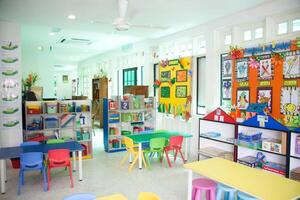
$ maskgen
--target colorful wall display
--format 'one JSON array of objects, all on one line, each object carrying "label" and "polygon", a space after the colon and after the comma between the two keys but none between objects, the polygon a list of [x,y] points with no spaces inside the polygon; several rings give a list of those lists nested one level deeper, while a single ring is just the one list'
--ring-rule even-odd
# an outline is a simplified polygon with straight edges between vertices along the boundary
[{"label": "colorful wall display", "polygon": [[[242,113],[247,111],[245,108],[250,104],[254,104],[258,103],[267,105],[267,112],[278,121],[287,126],[297,127],[299,125],[294,122],[300,119],[300,54],[299,38],[283,42],[268,44],[263,44],[258,47],[254,47],[242,49],[237,47],[232,47],[230,53],[221,55],[221,105],[240,110],[241,115],[246,116]],[[230,76],[230,71],[234,72]],[[232,94],[229,95],[229,90]]]},{"label": "colorful wall display", "polygon": [[166,113],[175,116],[173,117],[179,116],[186,120],[190,119],[191,113],[191,93],[192,71],[191,66],[192,58],[190,57],[181,58],[172,60],[164,60],[160,62],[159,70],[159,74],[160,80],[155,81],[154,87],[159,88],[159,99],[158,112]]}]

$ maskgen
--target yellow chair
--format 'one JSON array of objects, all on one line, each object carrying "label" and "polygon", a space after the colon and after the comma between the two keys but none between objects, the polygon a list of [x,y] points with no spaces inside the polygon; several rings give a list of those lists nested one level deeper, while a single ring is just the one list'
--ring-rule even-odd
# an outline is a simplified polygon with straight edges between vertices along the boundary
[{"label": "yellow chair", "polygon": [[115,194],[113,195],[102,197],[97,198],[96,200],[128,200],[128,198],[121,194]]},{"label": "yellow chair", "polygon": [[[138,146],[136,145],[134,145],[133,140],[127,137],[124,137],[124,140],[123,140],[126,147],[127,152],[125,156],[121,161],[121,166],[125,163],[126,159],[127,161],[130,154],[133,155],[133,161],[130,165],[129,168],[129,172],[130,172],[137,161],[138,159]],[[144,156],[144,152],[142,152],[142,159],[145,166],[146,168],[147,166]]]},{"label": "yellow chair", "polygon": [[159,198],[155,193],[147,192],[140,192],[138,196],[138,200],[160,200],[160,196]]}]

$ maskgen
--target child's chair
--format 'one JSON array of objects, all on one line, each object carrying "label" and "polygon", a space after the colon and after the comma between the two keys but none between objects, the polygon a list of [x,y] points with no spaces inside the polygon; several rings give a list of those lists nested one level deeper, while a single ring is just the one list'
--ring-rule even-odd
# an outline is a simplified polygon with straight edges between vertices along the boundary
[{"label": "child's chair", "polygon": [[96,198],[96,196],[92,194],[86,193],[81,193],[79,194],[74,194],[63,198],[63,200],[95,200]]},{"label": "child's chair", "polygon": [[69,172],[71,184],[72,189],[73,187],[72,169],[70,159],[70,151],[67,149],[59,149],[55,150],[52,150],[48,151],[48,191],[50,188],[51,172],[51,168],[62,167],[69,167]]},{"label": "child's chair", "polygon": [[216,199],[215,195],[217,183],[212,180],[204,178],[197,178],[199,179],[194,179],[192,183],[193,186],[192,191],[192,200],[201,200],[201,192],[206,192],[205,195],[206,193],[205,199],[210,200],[214,200]]},{"label": "child's chair", "polygon": [[157,157],[159,161],[161,161],[163,156],[164,149],[166,141],[166,139],[164,138],[154,138],[150,140],[150,146],[149,144],[150,149],[146,150],[144,150],[145,158],[146,156],[147,163],[149,166],[150,168],[150,161],[149,157],[153,158],[154,154],[157,154]]},{"label": "child's chair", "polygon": [[46,191],[47,184],[46,181],[46,174],[45,167],[43,164],[43,153],[39,152],[32,152],[28,153],[22,153],[20,156],[20,165],[19,178],[18,191],[18,195],[20,195],[21,185],[21,184],[24,185],[24,172],[26,171],[37,170],[41,170],[43,174],[44,182],[44,191]]},{"label": "child's chair", "polygon": [[20,147],[30,146],[37,145],[41,144],[39,143],[41,142],[33,141],[27,141],[22,143],[21,142]]},{"label": "child's chair", "polygon": [[153,193],[149,192],[140,192],[138,196],[138,200],[160,200],[160,197]]},{"label": "child's chair", "polygon": [[[138,149],[136,145],[134,145],[133,140],[127,137],[124,137],[124,143],[126,147],[127,152],[125,156],[121,161],[121,166],[123,165],[126,160],[128,160],[129,155],[132,154],[133,156],[133,161],[130,165],[129,168],[129,172],[130,172],[137,161],[138,157]],[[146,168],[147,166],[144,156],[144,154],[142,151],[142,159],[145,166]]]},{"label": "child's chair", "polygon": [[56,144],[62,143],[66,142],[62,139],[48,139],[46,143],[49,144]]},{"label": "child's chair", "polygon": [[[229,187],[225,185],[219,183],[217,187],[217,200],[222,200],[220,199],[229,200],[235,200],[235,195],[237,191],[236,189]],[[224,194],[224,199],[223,197]]]},{"label": "child's chair", "polygon": [[174,137],[170,137],[169,146],[166,146],[164,149],[165,154],[166,152],[166,157],[170,168],[171,167],[172,167],[168,154],[168,152],[172,150],[174,152],[175,150],[174,161],[175,163],[178,153],[179,152],[184,163],[185,163],[185,159],[181,150],[182,149],[183,137],[184,136],[172,136]]},{"label": "child's chair", "polygon": [[127,197],[126,197],[122,194],[115,194],[107,196],[103,197],[100,197],[95,200],[128,200]]},{"label": "child's chair", "polygon": [[240,191],[238,191],[237,196],[237,200],[258,200],[258,199],[254,197],[244,193]]}]

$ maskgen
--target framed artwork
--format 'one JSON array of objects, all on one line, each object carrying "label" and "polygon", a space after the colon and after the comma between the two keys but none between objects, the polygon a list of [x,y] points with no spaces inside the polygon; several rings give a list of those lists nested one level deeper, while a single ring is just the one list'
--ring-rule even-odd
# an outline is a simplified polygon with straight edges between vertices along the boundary
[{"label": "framed artwork", "polygon": [[62,78],[63,83],[68,83],[68,75],[63,75]]},{"label": "framed artwork", "polygon": [[187,86],[185,85],[181,86],[176,86],[176,90],[175,95],[176,98],[186,98],[187,96]]},{"label": "framed artwork", "polygon": [[186,82],[187,80],[187,70],[177,70],[176,73],[176,81],[179,82]]},{"label": "framed artwork", "polygon": [[161,92],[160,90],[161,94],[161,98],[170,98],[170,87],[161,87]]},{"label": "framed artwork", "polygon": [[223,60],[222,63],[222,73],[223,77],[231,77],[232,75],[232,60]]},{"label": "framed artwork", "polygon": [[250,93],[249,89],[238,89],[237,92],[237,108],[239,108],[241,110],[246,110],[249,104],[250,97]]},{"label": "framed artwork", "polygon": [[264,104],[266,103],[268,106],[268,108],[271,114],[272,110],[272,88],[258,88],[257,91],[257,103]]},{"label": "framed artwork", "polygon": [[225,100],[230,100],[232,95],[232,83],[231,79],[229,80],[223,80],[222,83],[222,99]]},{"label": "framed artwork", "polygon": [[259,66],[259,79],[262,80],[271,80],[273,77],[273,68],[271,62],[271,56],[269,55],[264,55],[260,61]]},{"label": "framed artwork", "polygon": [[300,87],[283,87],[281,90],[281,103],[280,110],[282,114],[289,115],[299,115],[299,111],[298,106],[299,108]]},{"label": "framed artwork", "polygon": [[286,56],[284,64],[284,78],[288,78],[287,79],[291,78],[295,78],[300,77],[300,55],[291,55],[291,53],[287,56]]},{"label": "framed artwork", "polygon": [[248,58],[241,58],[243,59],[238,59],[236,63],[236,78],[238,82],[245,81],[249,80],[248,79]]},{"label": "framed artwork", "polygon": [[166,82],[170,81],[171,77],[171,71],[162,71],[161,74],[160,81],[162,82]]}]

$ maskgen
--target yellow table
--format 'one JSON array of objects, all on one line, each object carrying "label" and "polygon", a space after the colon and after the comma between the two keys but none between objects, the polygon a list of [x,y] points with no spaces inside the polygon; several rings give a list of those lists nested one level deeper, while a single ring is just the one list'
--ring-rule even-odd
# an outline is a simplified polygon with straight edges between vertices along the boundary
[{"label": "yellow table", "polygon": [[286,200],[295,199],[300,196],[300,182],[295,181],[285,178],[279,176],[262,170],[253,168],[240,164],[220,158],[213,158],[205,160],[189,163],[184,165],[185,168],[189,169],[188,199],[191,199],[192,183],[192,172],[199,174],[234,188],[238,190],[242,191],[260,199],[267,200]]},{"label": "yellow table", "polygon": [[97,198],[96,200],[128,200],[124,195],[120,194],[115,194],[113,195],[102,197]]}]

